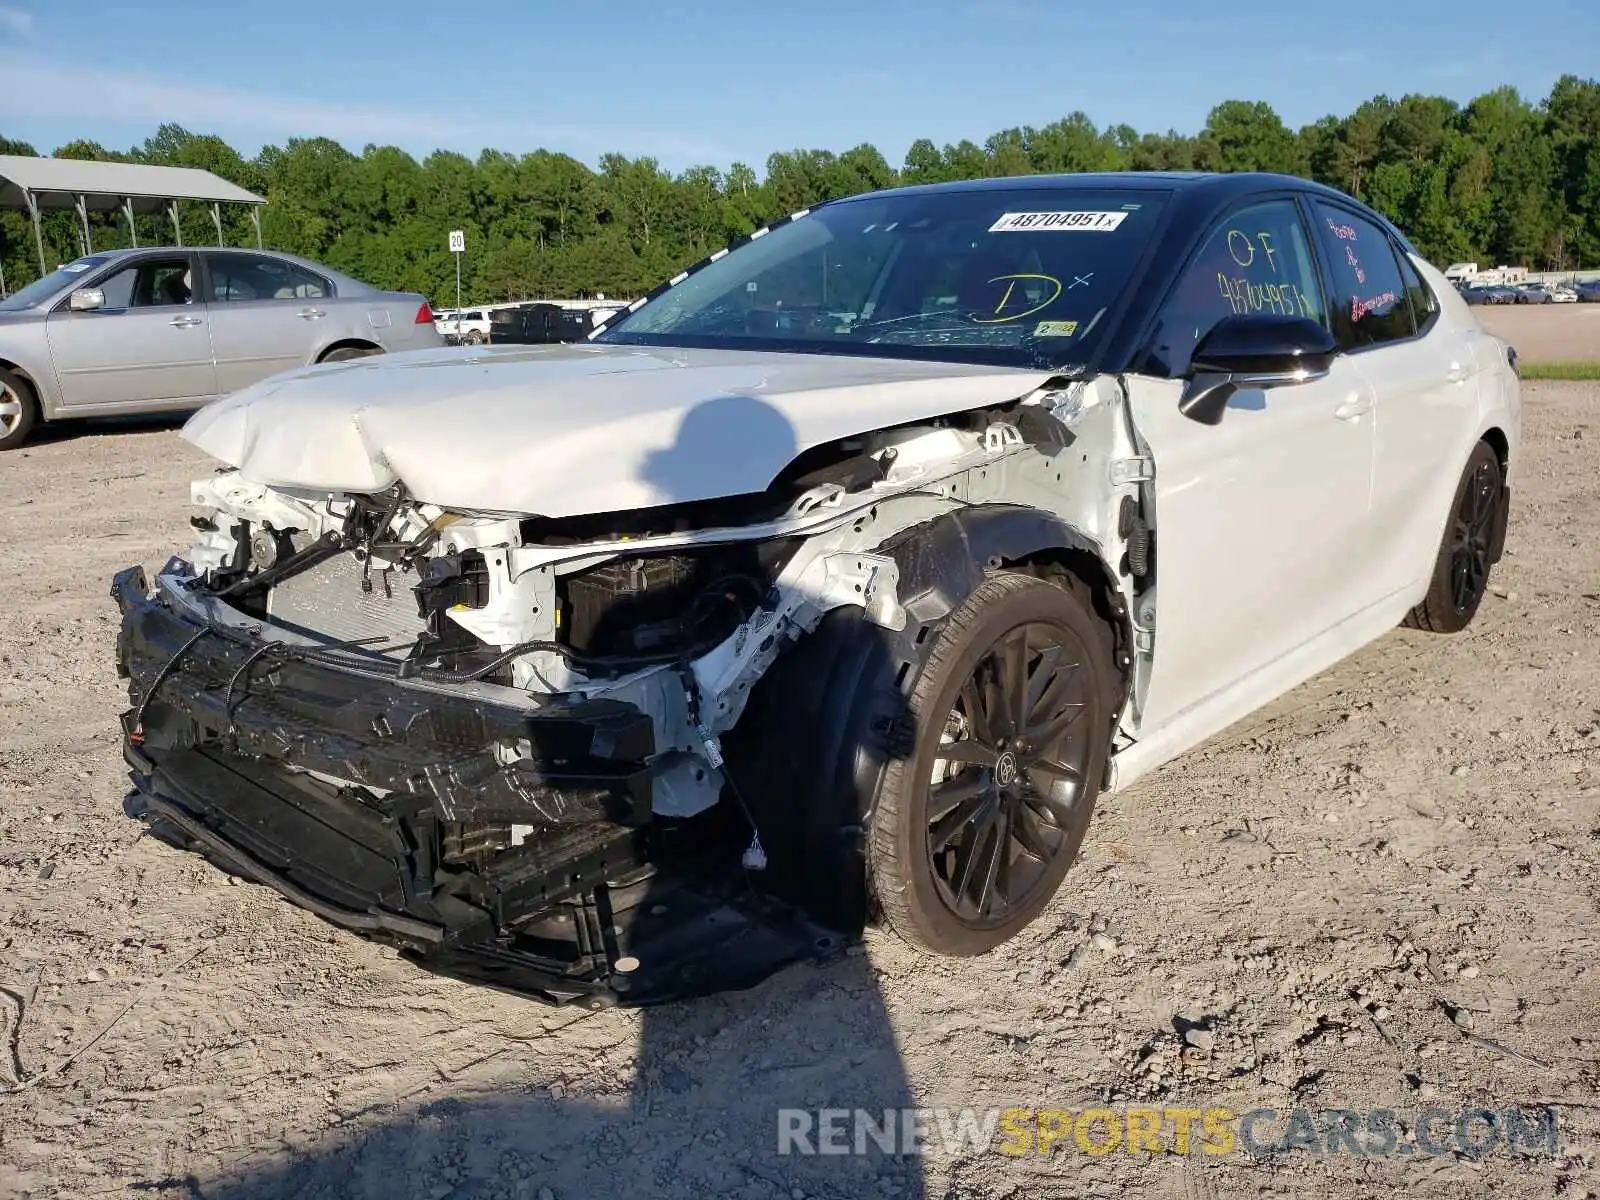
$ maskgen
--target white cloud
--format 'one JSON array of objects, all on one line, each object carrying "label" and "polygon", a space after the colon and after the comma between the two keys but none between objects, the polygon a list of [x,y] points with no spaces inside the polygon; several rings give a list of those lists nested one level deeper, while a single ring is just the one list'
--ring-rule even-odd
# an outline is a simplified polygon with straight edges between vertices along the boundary
[{"label": "white cloud", "polygon": [[221,127],[278,136],[286,133],[327,136],[360,144],[369,141],[443,139],[460,130],[430,114],[341,105],[96,69],[80,62],[70,67],[14,56],[0,57],[0,74],[5,80],[11,118],[102,121],[111,113],[121,122],[175,122],[196,128]]},{"label": "white cloud", "polygon": [[17,9],[6,7],[0,7],[0,35],[25,36],[31,31],[33,20],[31,13]]},{"label": "white cloud", "polygon": [[450,119],[415,110],[380,105],[362,106],[100,69],[95,64],[78,62],[68,67],[29,56],[0,54],[0,79],[4,80],[8,118],[15,128],[18,118],[52,122],[79,121],[103,128],[110,114],[121,125],[156,125],[172,121],[198,132],[254,136],[269,142],[295,136],[328,137],[357,150],[369,143],[394,143],[413,148],[446,148],[474,152],[489,145],[524,151],[542,146],[586,156],[610,150],[694,159],[719,159],[720,149],[672,134],[649,131],[543,125],[517,125],[477,120],[462,104]]}]

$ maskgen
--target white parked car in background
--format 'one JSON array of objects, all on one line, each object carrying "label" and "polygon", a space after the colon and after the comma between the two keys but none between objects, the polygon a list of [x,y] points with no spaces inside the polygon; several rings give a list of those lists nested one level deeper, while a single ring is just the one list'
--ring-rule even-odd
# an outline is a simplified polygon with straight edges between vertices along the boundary
[{"label": "white parked car in background", "polygon": [[563,1002],[652,1001],[748,980],[879,918],[927,952],[974,955],[999,946],[1042,912],[1080,850],[1095,803],[1403,622],[1444,633],[1471,622],[1503,544],[1521,426],[1515,358],[1390,223],[1349,197],[1287,176],[1086,175],[980,181],[862,195],[798,214],[677,277],[587,342],[477,358],[426,352],[282,378],[204,410],[184,435],[228,468],[193,485],[197,541],[149,584],[137,566],[116,577],[133,812],[152,828],[344,926],[399,945],[439,968]]}]

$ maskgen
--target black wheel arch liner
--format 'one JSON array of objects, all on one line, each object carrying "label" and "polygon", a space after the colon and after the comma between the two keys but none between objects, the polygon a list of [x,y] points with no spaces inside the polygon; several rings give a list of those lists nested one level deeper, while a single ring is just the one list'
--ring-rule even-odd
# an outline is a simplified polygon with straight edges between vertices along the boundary
[{"label": "black wheel arch liner", "polygon": [[1490,537],[1489,560],[1491,564],[1499,563],[1503,557],[1509,524],[1511,497],[1511,486],[1507,484],[1502,486],[1493,526]]},{"label": "black wheel arch liner", "polygon": [[1031,566],[1070,555],[1091,557],[1101,578],[1089,581],[1099,615],[1112,623],[1125,700],[1131,627],[1115,580],[1097,543],[1056,516],[1024,505],[986,504],[966,507],[896,533],[875,551],[897,563],[900,601],[908,616],[904,630],[887,630],[864,619],[862,609],[851,606],[830,611],[816,630],[789,648],[759,682],[739,723],[725,738],[729,768],[753,815],[768,861],[759,884],[824,925],[852,932],[864,925],[872,906],[866,870],[866,833],[887,762],[911,754],[917,730],[909,699],[942,626],[992,571],[1025,564]]},{"label": "black wheel arch liner", "polygon": [[[928,626],[941,627],[994,570],[1062,565],[1061,557],[1071,555],[1074,563],[1093,563],[1092,575],[1082,580],[1091,591],[1096,614],[1112,628],[1115,661],[1111,664],[1123,678],[1115,709],[1120,712],[1130,696],[1133,629],[1119,585],[1099,543],[1055,515],[1026,505],[987,504],[968,506],[897,534],[879,549],[895,559],[900,575],[900,601],[912,617],[905,632],[917,646],[929,642]],[[907,694],[917,681],[926,653],[903,659],[914,664],[903,683]]]},{"label": "black wheel arch liner", "polygon": [[1117,584],[1098,543],[1053,514],[1022,505],[986,504],[966,507],[896,534],[878,550],[895,560],[900,574],[900,598],[903,606],[917,605],[917,614],[924,622],[943,619],[958,608],[992,571],[1061,552],[1086,554],[1098,565],[1110,612],[1129,634]]}]

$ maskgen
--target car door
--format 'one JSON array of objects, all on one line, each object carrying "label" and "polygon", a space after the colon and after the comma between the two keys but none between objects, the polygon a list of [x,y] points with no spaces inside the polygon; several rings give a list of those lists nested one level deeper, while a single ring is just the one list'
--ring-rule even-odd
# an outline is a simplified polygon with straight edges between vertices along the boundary
[{"label": "car door", "polygon": [[195,255],[177,250],[122,260],[99,276],[87,279],[82,288],[100,292],[103,301],[94,309],[74,312],[69,301],[61,301],[47,319],[47,336],[64,410],[183,407],[207,400],[217,393],[207,308],[195,287]]},{"label": "car door", "polygon": [[1381,225],[1356,209],[1320,200],[1313,201],[1314,221],[1332,302],[1333,333],[1372,388],[1376,401],[1372,535],[1363,561],[1386,595],[1416,589],[1432,570],[1446,513],[1476,429],[1480,359],[1476,343],[1486,341],[1479,329],[1444,318],[1438,299],[1404,251]]},{"label": "car door", "polygon": [[324,326],[333,300],[333,287],[327,279],[292,262],[274,256],[240,251],[203,251],[212,317],[212,339],[216,354],[218,386],[225,395],[272,375],[308,363],[325,340]]},{"label": "car door", "polygon": [[1139,709],[1139,730],[1147,732],[1194,714],[1212,697],[1273,666],[1369,603],[1369,589],[1359,566],[1368,519],[1374,446],[1371,389],[1354,364],[1337,355],[1326,377],[1270,390],[1244,389],[1232,397],[1219,424],[1204,425],[1178,412],[1190,355],[1201,336],[1226,315],[1253,313],[1289,314],[1326,324],[1324,292],[1303,211],[1292,194],[1238,207],[1212,226],[1164,302],[1147,345],[1147,371],[1129,377],[1130,414],[1153,459],[1155,602],[1139,605],[1143,623],[1153,627],[1152,666]]}]

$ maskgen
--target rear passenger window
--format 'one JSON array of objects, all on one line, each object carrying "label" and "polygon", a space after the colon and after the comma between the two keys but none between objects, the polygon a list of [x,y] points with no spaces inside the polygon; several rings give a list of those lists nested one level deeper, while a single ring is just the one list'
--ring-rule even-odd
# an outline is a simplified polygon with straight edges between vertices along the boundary
[{"label": "rear passenger window", "polygon": [[1409,301],[1414,325],[1418,334],[1426,333],[1436,319],[1440,310],[1437,297],[1404,251],[1397,248],[1397,258],[1405,288],[1405,293]]},{"label": "rear passenger window", "polygon": [[1317,233],[1329,263],[1333,284],[1331,303],[1333,333],[1344,348],[1357,349],[1412,337],[1415,331],[1407,289],[1388,233],[1376,224],[1349,211],[1316,202]]},{"label": "rear passenger window", "polygon": [[208,255],[213,302],[246,302],[272,300],[303,300],[328,298],[329,290],[326,281],[292,263],[273,258],[244,254]]}]

